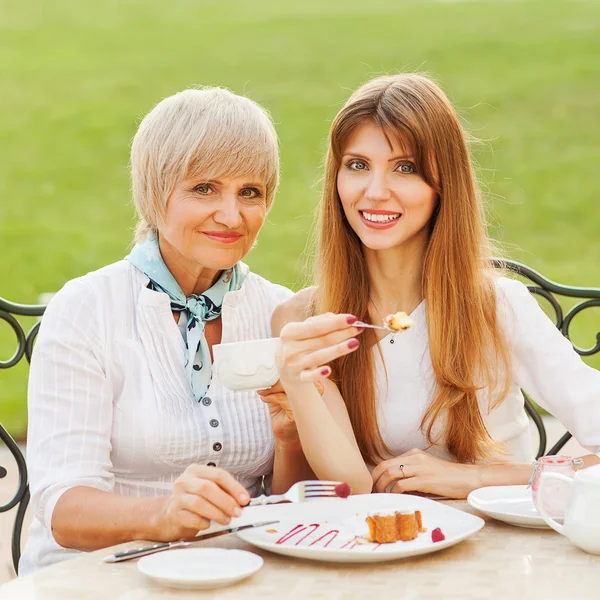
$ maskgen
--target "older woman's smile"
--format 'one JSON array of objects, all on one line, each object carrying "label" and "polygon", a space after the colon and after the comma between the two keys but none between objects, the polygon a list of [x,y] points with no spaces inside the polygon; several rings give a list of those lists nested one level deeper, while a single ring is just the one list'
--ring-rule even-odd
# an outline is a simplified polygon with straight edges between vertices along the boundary
[{"label": "older woman's smile", "polygon": [[240,240],[243,236],[242,234],[237,232],[217,231],[203,231],[201,233],[211,240],[221,243],[232,244]]}]

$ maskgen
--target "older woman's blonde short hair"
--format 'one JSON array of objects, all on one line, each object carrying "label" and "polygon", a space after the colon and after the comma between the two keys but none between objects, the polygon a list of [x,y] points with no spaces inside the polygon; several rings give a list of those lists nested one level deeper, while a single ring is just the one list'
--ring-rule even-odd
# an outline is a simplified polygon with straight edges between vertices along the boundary
[{"label": "older woman's blonde short hair", "polygon": [[164,216],[167,200],[176,184],[188,177],[199,175],[208,181],[222,177],[258,177],[264,183],[267,207],[271,207],[279,181],[278,138],[272,121],[266,110],[248,98],[237,95],[226,89],[213,87],[198,89],[187,89],[163,100],[144,117],[133,140],[131,152],[131,173],[133,198],[138,217],[135,237],[137,241],[143,240],[150,231],[157,231]]}]

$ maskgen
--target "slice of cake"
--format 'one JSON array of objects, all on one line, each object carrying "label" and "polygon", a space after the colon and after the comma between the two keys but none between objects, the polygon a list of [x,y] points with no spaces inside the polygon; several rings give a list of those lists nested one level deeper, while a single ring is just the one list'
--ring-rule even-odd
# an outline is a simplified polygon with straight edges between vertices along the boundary
[{"label": "slice of cake", "polygon": [[395,331],[402,331],[408,329],[412,325],[412,321],[409,317],[405,312],[398,312],[396,313],[387,315],[384,320],[384,326]]},{"label": "slice of cake", "polygon": [[420,510],[413,512],[396,512],[389,514],[375,514],[367,516],[366,521],[369,528],[369,541],[382,544],[400,541],[409,541],[417,538],[418,534],[424,531],[422,524],[422,518]]},{"label": "slice of cake", "polygon": [[396,514],[391,514],[387,515],[373,515],[367,517],[367,523],[369,527],[369,538],[371,542],[384,543],[390,543],[398,541],[396,518]]}]

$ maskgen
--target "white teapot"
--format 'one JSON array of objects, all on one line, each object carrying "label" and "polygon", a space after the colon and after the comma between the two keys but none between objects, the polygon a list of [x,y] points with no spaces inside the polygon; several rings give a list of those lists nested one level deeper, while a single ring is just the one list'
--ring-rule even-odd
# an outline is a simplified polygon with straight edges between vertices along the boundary
[{"label": "white teapot", "polygon": [[[547,472],[541,474],[536,501],[536,508],[546,523],[556,531],[564,535],[574,544],[585,551],[594,554],[600,554],[600,464],[578,471],[573,479],[560,474]],[[564,526],[557,523],[548,513],[543,500],[545,488],[550,493],[547,486],[553,481],[561,481],[572,487],[572,494],[565,513]]]}]

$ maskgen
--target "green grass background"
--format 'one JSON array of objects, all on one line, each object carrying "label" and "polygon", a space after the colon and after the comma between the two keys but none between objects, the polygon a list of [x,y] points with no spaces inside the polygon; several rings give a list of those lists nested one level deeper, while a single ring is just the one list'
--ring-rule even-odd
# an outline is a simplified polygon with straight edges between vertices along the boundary
[{"label": "green grass background", "polygon": [[[129,144],[141,117],[160,99],[191,85],[225,85],[264,104],[272,112],[281,138],[282,182],[278,198],[249,262],[262,275],[297,289],[302,284],[303,254],[318,195],[321,164],[329,122],[351,90],[375,74],[408,70],[426,71],[443,84],[471,132],[485,142],[474,147],[480,178],[487,193],[493,235],[507,245],[508,253],[566,284],[600,286],[600,179],[600,3],[595,1],[506,1],[304,0],[202,1],[106,0],[93,3],[76,0],[0,0],[0,296],[19,302],[36,302],[39,294],[58,290],[67,280],[119,259],[127,252],[133,225],[127,168]],[[0,373],[0,419],[17,437],[26,429],[26,364]],[[600,327],[600,314],[580,318],[575,341],[590,346]],[[15,342],[7,325],[0,321],[0,357],[11,356]]]}]

